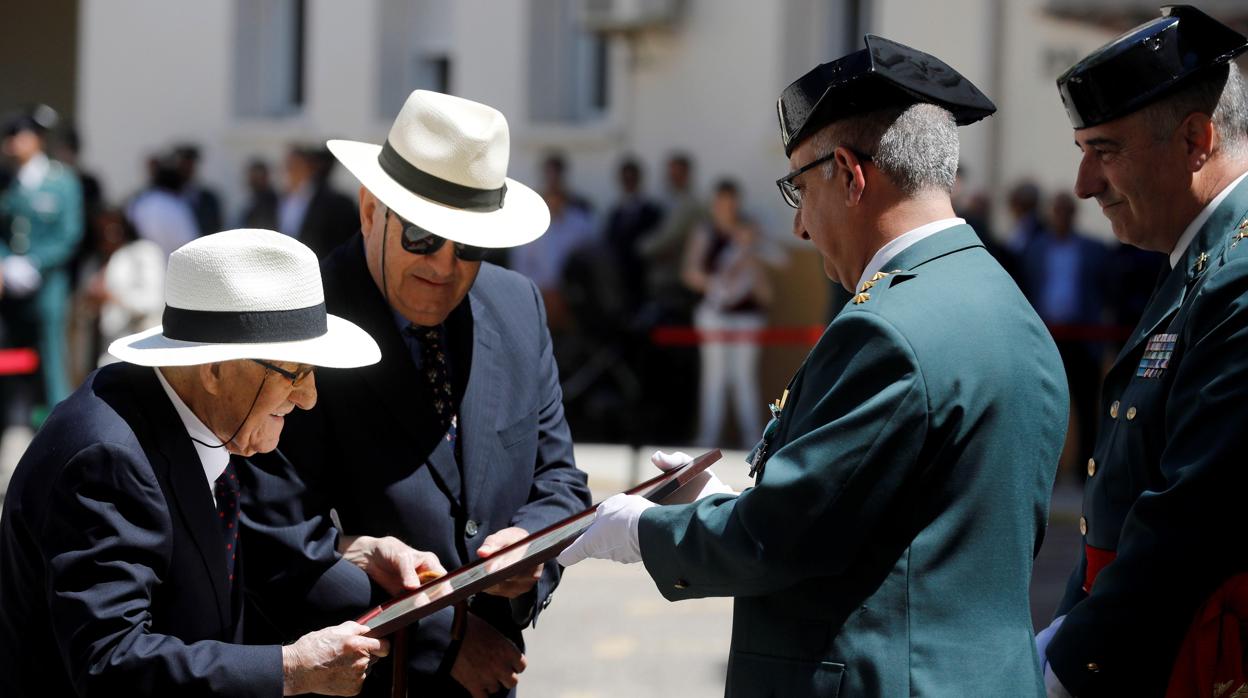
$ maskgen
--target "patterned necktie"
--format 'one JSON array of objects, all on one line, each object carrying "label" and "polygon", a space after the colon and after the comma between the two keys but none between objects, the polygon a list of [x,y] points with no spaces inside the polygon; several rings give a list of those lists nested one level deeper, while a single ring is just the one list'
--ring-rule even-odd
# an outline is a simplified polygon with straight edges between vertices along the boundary
[{"label": "patterned necktie", "polygon": [[215,482],[214,491],[222,534],[226,550],[227,572],[228,581],[233,582],[236,563],[239,538],[239,497],[240,487],[231,460]]},{"label": "patterned necktie", "polygon": [[409,328],[419,341],[421,349],[421,371],[430,389],[433,407],[442,431],[448,434],[449,439],[454,439],[455,411],[448,361],[440,327],[419,327],[413,326]]}]

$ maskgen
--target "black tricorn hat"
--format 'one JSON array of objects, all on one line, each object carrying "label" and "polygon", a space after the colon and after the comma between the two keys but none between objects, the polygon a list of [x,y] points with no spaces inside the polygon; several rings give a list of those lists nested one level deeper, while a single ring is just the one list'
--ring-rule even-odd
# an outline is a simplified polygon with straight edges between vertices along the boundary
[{"label": "black tricorn hat", "polygon": [[1248,47],[1248,39],[1196,8],[1185,5],[1163,6],[1161,16],[1128,31],[1078,62],[1057,79],[1057,85],[1070,120],[1075,129],[1087,128],[1125,116],[1149,104],[1217,67],[1224,65]]},{"label": "black tricorn hat", "polygon": [[996,107],[977,87],[951,67],[935,57],[899,43],[869,34],[865,36],[866,48],[815,68],[784,89],[777,103],[783,145],[787,156],[805,139],[826,125],[841,119],[881,108],[931,102],[952,112],[958,125],[968,125],[996,112]]}]

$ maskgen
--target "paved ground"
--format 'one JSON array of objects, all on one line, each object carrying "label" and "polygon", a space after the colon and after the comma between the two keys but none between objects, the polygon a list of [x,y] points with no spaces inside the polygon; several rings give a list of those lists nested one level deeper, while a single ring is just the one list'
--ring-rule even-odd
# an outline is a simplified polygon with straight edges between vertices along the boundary
[{"label": "paved ground", "polygon": [[[731,622],[731,600],[707,599],[672,604],[662,598],[640,565],[627,566],[587,560],[566,576],[551,607],[543,614],[536,630],[529,633],[529,670],[522,676],[521,695],[545,698],[634,698],[641,696],[713,697],[722,695]],[[1032,618],[1043,628],[1059,600],[1078,549],[1079,493],[1072,487],[1059,487],[1054,496],[1050,529],[1037,562],[1032,588]],[[654,448],[635,451],[619,446],[586,445],[577,447],[577,460],[588,473],[597,501],[653,474],[646,457]],[[0,442],[0,490],[6,485],[10,471],[31,437],[28,432],[8,432]],[[743,452],[726,452],[715,472],[738,491],[749,484]]]}]

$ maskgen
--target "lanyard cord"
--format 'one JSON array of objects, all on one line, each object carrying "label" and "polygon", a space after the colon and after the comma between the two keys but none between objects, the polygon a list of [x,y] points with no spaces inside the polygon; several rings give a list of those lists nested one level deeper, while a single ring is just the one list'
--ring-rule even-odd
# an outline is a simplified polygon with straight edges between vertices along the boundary
[{"label": "lanyard cord", "polygon": [[265,373],[262,379],[247,413],[234,432],[229,438],[220,444],[215,445],[203,442],[190,435],[191,440],[199,444],[209,448],[224,448],[228,443],[232,442],[241,430],[249,417],[257,402],[263,388],[265,380],[268,374],[268,370],[266,367]]}]

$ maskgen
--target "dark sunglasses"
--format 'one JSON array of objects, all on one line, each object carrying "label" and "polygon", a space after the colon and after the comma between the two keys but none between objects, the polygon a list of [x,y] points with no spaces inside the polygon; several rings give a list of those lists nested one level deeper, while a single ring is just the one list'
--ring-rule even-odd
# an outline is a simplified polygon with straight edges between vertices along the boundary
[{"label": "dark sunglasses", "polygon": [[[776,183],[782,194],[784,201],[791,207],[796,209],[801,207],[802,199],[802,190],[793,183],[796,178],[810,170],[828,161],[832,160],[835,156],[835,151],[819,158],[777,180]],[[873,157],[851,150],[861,162],[871,162]]]},{"label": "dark sunglasses", "polygon": [[[448,240],[439,236],[406,220],[388,208],[386,214],[388,219],[391,214],[398,220],[402,228],[401,244],[404,250],[410,253],[424,256],[433,254],[439,251]],[[488,252],[487,248],[478,247],[455,242],[454,247],[455,256],[464,261],[481,261]]]},{"label": "dark sunglasses", "polygon": [[293,372],[289,371],[269,362],[255,359],[250,359],[255,363],[284,377],[291,381],[293,387],[298,387],[308,376],[313,374],[315,369],[314,365],[303,365]]}]

